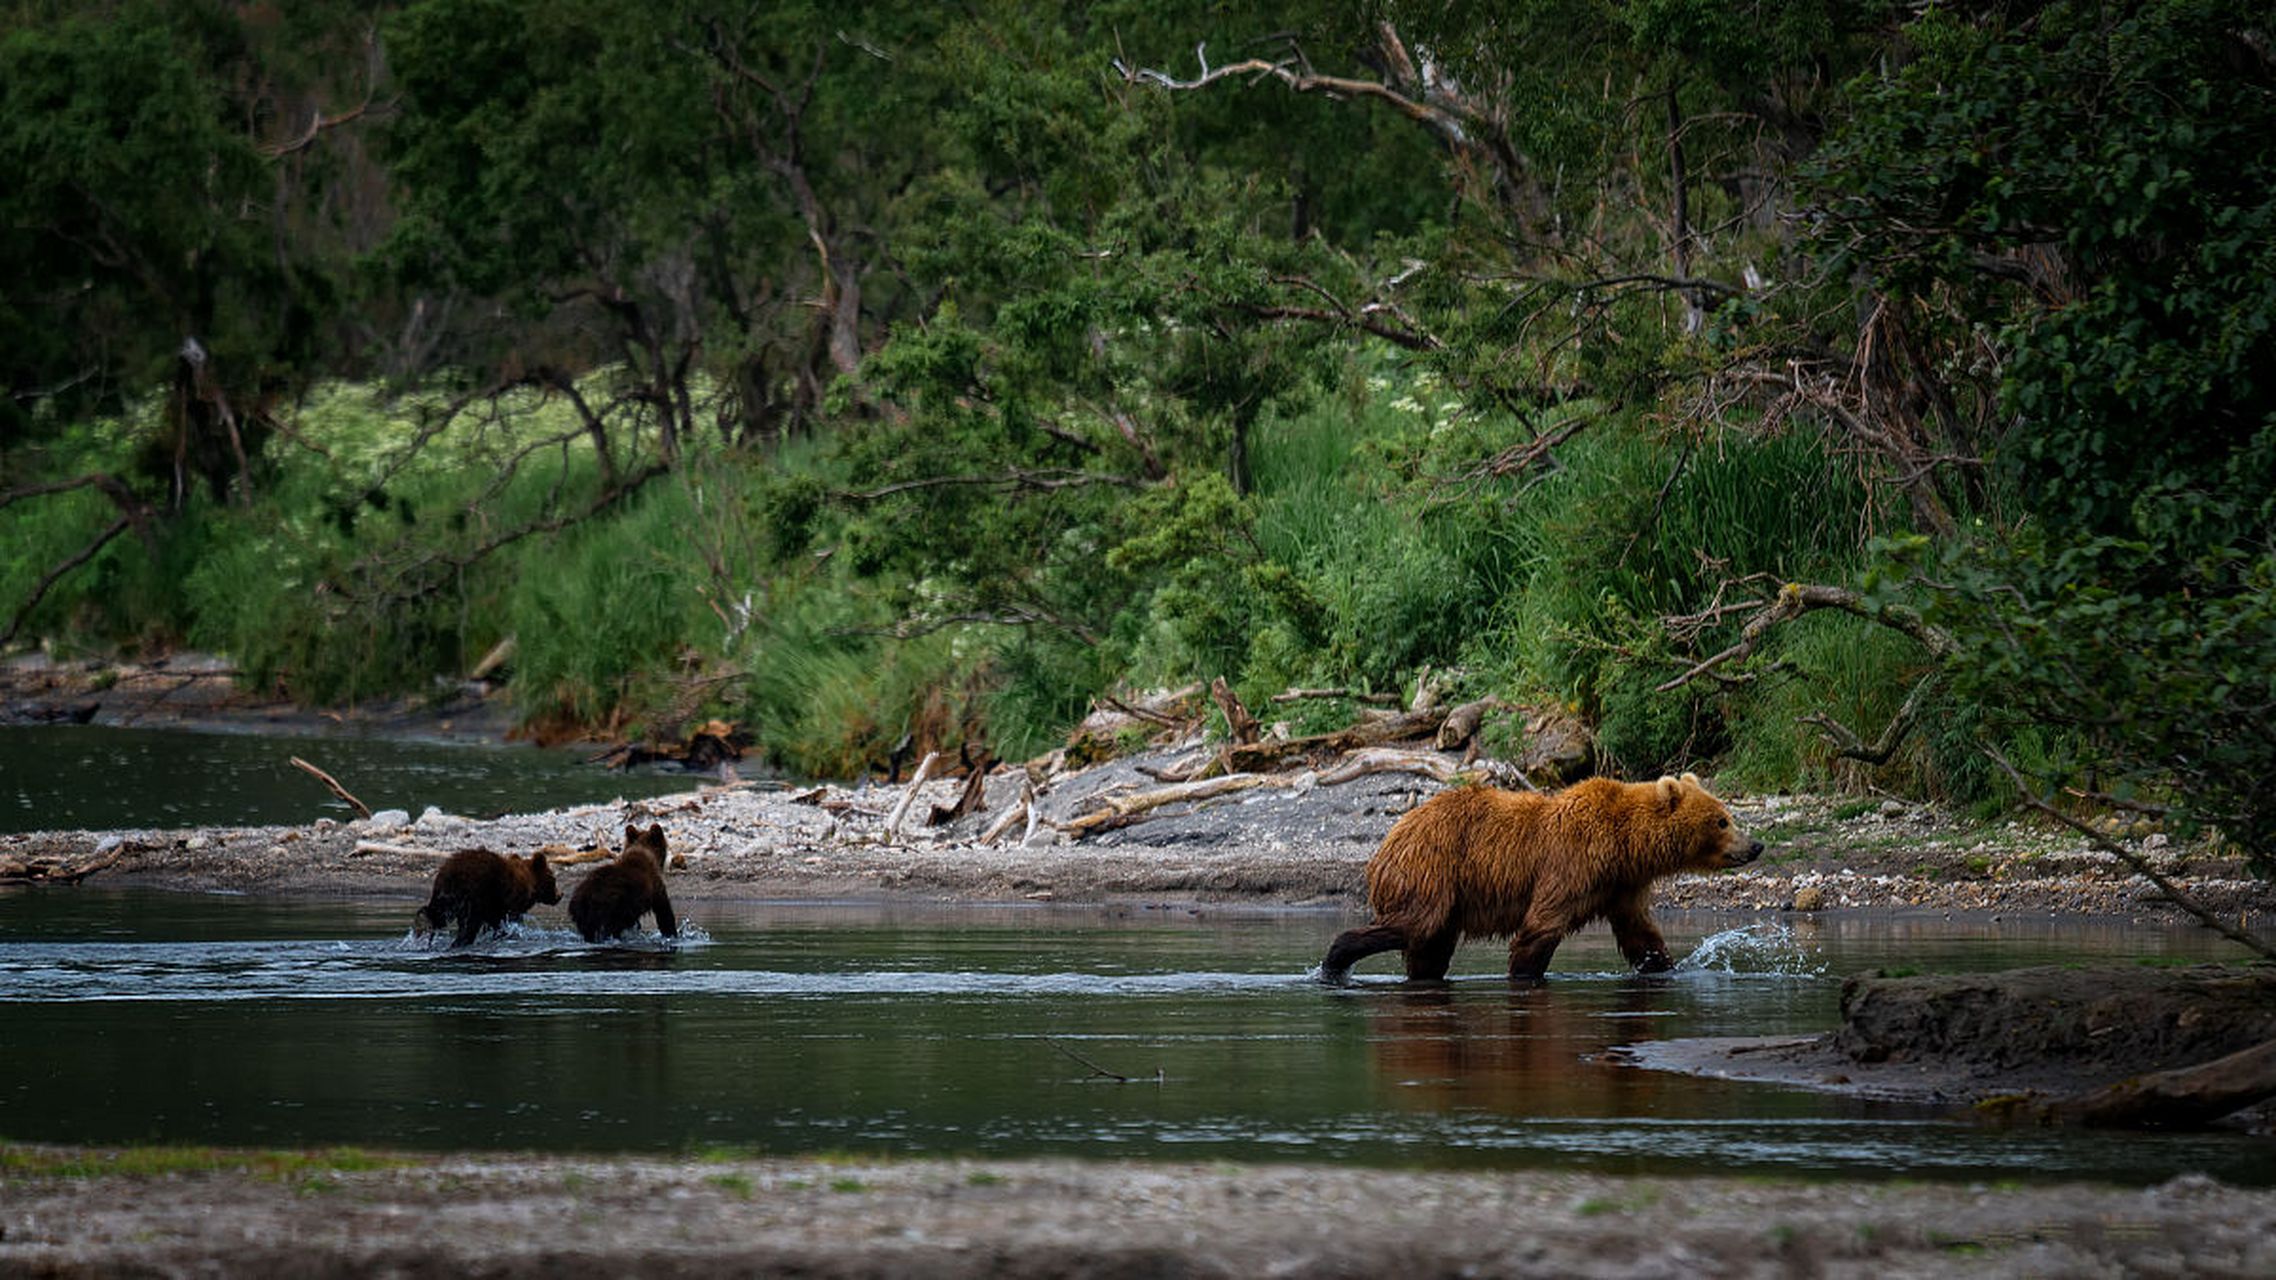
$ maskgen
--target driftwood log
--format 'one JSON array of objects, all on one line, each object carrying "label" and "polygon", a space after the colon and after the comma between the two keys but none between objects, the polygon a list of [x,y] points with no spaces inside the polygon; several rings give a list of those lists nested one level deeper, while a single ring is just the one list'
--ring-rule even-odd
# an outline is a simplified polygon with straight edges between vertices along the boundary
[{"label": "driftwood log", "polygon": [[897,838],[901,825],[908,811],[938,760],[939,752],[933,751],[926,754],[911,779],[903,796],[890,812],[885,824],[885,835],[888,840]]},{"label": "driftwood log", "polygon": [[1260,738],[1260,729],[1257,721],[1222,677],[1218,677],[1211,683],[1210,694],[1226,717],[1228,738],[1234,744],[1254,744]]},{"label": "driftwood log", "polygon": [[[1179,783],[1153,790],[1129,792],[1103,792],[1091,798],[1102,807],[1094,811],[1058,824],[1061,830],[1077,837],[1126,825],[1161,807],[1175,803],[1200,801],[1261,787],[1283,787],[1297,784],[1298,777],[1281,778],[1268,775],[1244,773],[1218,776]],[[1313,775],[1306,774],[1299,777],[1308,781]]]},{"label": "driftwood log", "polygon": [[2276,1096],[2276,1041],[2268,1041],[2205,1063],[2132,1077],[2101,1089],[2032,1106],[2030,1115],[2042,1123],[2104,1128],[2200,1128],[2244,1108]]},{"label": "driftwood log", "polygon": [[1321,754],[1340,754],[1412,739],[1433,737],[1446,718],[1446,712],[1434,709],[1380,715],[1334,732],[1272,741],[1228,744],[1203,774],[1239,774],[1273,770],[1295,761],[1308,761]]},{"label": "driftwood log", "polygon": [[1464,764],[1450,759],[1436,751],[1378,747],[1354,751],[1337,764],[1319,771],[1317,781],[1322,785],[1337,785],[1375,774],[1390,773],[1413,773],[1449,785],[1459,782],[1502,782],[1511,778],[1523,781],[1513,768],[1490,761],[1483,764]]},{"label": "driftwood log", "polygon": [[21,859],[11,858],[0,860],[0,884],[76,884],[116,864],[129,849],[123,844],[108,852],[80,862],[40,859]]}]

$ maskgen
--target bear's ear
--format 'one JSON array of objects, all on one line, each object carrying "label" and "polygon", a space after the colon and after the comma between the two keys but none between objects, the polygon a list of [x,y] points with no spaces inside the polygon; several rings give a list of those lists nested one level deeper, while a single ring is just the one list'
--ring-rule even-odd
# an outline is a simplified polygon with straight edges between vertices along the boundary
[{"label": "bear's ear", "polygon": [[530,856],[530,865],[533,872],[543,873],[547,868],[547,860],[544,852],[536,852]]},{"label": "bear's ear", "polygon": [[1661,799],[1670,813],[1674,812],[1681,804],[1684,788],[1684,782],[1676,777],[1663,775],[1656,784]]},{"label": "bear's ear", "polygon": [[665,836],[660,823],[651,824],[647,837],[649,841],[659,848],[663,847],[665,842]]},{"label": "bear's ear", "polygon": [[1688,786],[1702,790],[1705,790],[1704,784],[1696,773],[1686,772],[1681,777],[1681,781]]},{"label": "bear's ear", "polygon": [[639,840],[639,833],[636,825],[627,824],[624,831],[624,839],[627,846]]}]

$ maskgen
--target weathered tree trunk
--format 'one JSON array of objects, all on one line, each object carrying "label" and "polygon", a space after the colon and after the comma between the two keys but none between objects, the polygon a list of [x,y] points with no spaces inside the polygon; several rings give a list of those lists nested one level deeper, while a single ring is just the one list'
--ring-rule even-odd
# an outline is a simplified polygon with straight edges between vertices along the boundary
[{"label": "weathered tree trunk", "polygon": [[2197,1128],[2276,1095],[2276,1039],[2198,1065],[2133,1077],[2102,1089],[2046,1104],[2041,1110],[2042,1120],[2102,1128]]}]

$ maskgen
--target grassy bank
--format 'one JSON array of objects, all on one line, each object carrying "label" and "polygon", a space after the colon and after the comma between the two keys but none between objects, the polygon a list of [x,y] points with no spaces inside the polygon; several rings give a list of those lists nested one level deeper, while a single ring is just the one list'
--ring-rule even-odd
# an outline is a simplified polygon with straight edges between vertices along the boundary
[{"label": "grassy bank", "polygon": [[[1868,539],[1897,525],[1848,464],[1808,432],[1693,433],[1617,407],[1577,401],[1529,423],[1467,407],[1426,370],[1373,359],[1253,428],[1247,494],[1198,464],[1152,486],[1045,489],[947,509],[938,488],[879,493],[881,427],[758,451],[685,440],[676,466],[617,496],[592,447],[563,398],[512,393],[439,429],[444,403],[336,385],[311,398],[266,445],[257,504],[194,496],[157,551],[117,542],[50,596],[33,620],[66,653],[189,645],[226,653],[259,685],[315,705],[452,686],[505,637],[515,641],[506,684],[523,723],[538,734],[669,734],[697,716],[722,715],[752,725],[770,759],[797,772],[846,777],[883,762],[905,736],[922,749],[982,744],[1015,759],[1053,746],[1102,692],[1226,677],[1253,706],[1292,685],[1403,691],[1427,669],[1453,694],[1571,707],[1595,726],[1605,765],[1629,774],[1700,765],[1732,769],[1752,788],[1823,787],[1844,781],[1825,744],[1795,720],[1820,709],[1860,725],[1885,720],[1926,659],[1909,640],[1837,618],[1812,618],[1772,636],[1775,677],[1744,686],[1656,687],[1735,633],[1735,621],[1709,627],[1678,652],[1660,619],[1709,605],[1722,581],[1746,573],[1842,583],[1864,572]],[[39,569],[107,516],[91,495],[71,517],[0,510],[0,596],[21,595]],[[1989,783],[1930,733],[1879,780],[1944,798],[1981,796]],[[71,438],[72,466],[121,468],[134,424],[101,424]],[[1501,472],[1476,465],[1495,443],[1570,430],[1555,458]],[[1324,724],[1352,713],[1332,702],[1292,713]]]}]

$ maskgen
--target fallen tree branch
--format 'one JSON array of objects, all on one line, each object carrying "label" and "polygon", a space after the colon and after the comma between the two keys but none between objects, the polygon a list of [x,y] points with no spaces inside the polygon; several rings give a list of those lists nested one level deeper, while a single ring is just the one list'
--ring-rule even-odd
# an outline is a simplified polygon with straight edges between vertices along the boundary
[{"label": "fallen tree branch", "polygon": [[1023,779],[1020,798],[992,823],[981,835],[980,843],[992,846],[1006,834],[1012,826],[1028,818],[1035,805],[1035,795],[1032,781]]},{"label": "fallen tree branch", "polygon": [[1325,752],[1343,753],[1367,747],[1434,735],[1447,718],[1446,711],[1433,708],[1384,716],[1332,732],[1276,741],[1226,745],[1211,766],[1209,771],[1224,774],[1254,773],[1275,768],[1290,760]]},{"label": "fallen tree branch", "polygon": [[1258,723],[1222,676],[1213,679],[1209,693],[1226,717],[1228,738],[1236,744],[1256,743],[1260,735]]},{"label": "fallen tree branch", "polygon": [[1514,771],[1498,762],[1486,761],[1468,765],[1450,759],[1436,751],[1389,748],[1366,748],[1352,753],[1339,763],[1318,773],[1317,780],[1320,785],[1339,785],[1367,775],[1387,773],[1410,773],[1431,778],[1443,784],[1498,781],[1502,773]]},{"label": "fallen tree branch", "polygon": [[1822,711],[1800,717],[1798,722],[1815,726],[1835,747],[1835,759],[1854,759],[1871,766],[1881,766],[1891,759],[1917,720],[1920,700],[1937,673],[1932,672],[1916,683],[1873,743],[1867,745],[1850,729]]},{"label": "fallen tree branch", "polygon": [[330,774],[300,757],[289,757],[290,764],[314,777],[326,786],[333,794],[351,807],[364,819],[373,817],[373,811],[365,803],[349,792]]},{"label": "fallen tree branch", "polygon": [[1307,699],[1346,699],[1360,703],[1396,706],[1404,700],[1397,692],[1363,692],[1344,687],[1324,688],[1292,688],[1272,696],[1271,701],[1279,705]]},{"label": "fallen tree branch", "polygon": [[1093,812],[1058,824],[1060,829],[1078,838],[1090,833],[1124,825],[1148,812],[1173,803],[1204,800],[1266,786],[1278,787],[1292,785],[1292,781],[1261,774],[1240,773],[1223,775],[1175,784],[1154,790],[1124,794],[1102,793],[1090,798],[1104,807]]},{"label": "fallen tree branch", "polygon": [[80,863],[9,859],[0,862],[0,884],[76,884],[116,864],[131,848],[122,843],[109,852]]},{"label": "fallen tree branch", "polygon": [[382,855],[446,859],[452,856],[452,851],[438,850],[417,846],[377,841],[358,841],[352,848],[350,856]]},{"label": "fallen tree branch", "polygon": [[938,751],[930,751],[923,757],[904,794],[890,812],[885,825],[885,837],[889,840],[896,839],[902,822],[939,757]]}]

